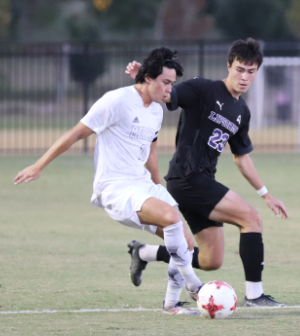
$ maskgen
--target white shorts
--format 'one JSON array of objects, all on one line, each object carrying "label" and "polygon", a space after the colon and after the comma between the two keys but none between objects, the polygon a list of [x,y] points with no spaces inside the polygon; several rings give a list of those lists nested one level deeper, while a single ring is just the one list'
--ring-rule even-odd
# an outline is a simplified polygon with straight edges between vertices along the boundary
[{"label": "white shorts", "polygon": [[137,229],[146,231],[155,234],[157,227],[154,225],[149,225],[141,224],[136,212],[140,211],[145,201],[150,198],[154,197],[163,201],[172,206],[176,206],[177,203],[162,184],[157,185],[152,182],[141,183],[138,185],[127,187],[111,193],[107,192],[104,192],[99,195],[93,194],[91,200],[91,204],[95,206],[104,208],[104,209],[111,218],[126,226]]}]

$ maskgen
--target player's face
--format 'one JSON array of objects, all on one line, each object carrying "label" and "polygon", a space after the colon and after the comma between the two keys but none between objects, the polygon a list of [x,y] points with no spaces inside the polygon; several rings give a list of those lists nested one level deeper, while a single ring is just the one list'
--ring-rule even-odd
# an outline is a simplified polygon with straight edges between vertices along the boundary
[{"label": "player's face", "polygon": [[170,96],[170,94],[172,90],[172,86],[176,80],[176,73],[175,69],[170,69],[166,67],[163,67],[162,75],[161,73],[156,79],[152,79],[148,77],[147,76],[146,80],[149,85],[148,88],[150,96],[152,101],[159,103],[161,103],[167,100]]},{"label": "player's face", "polygon": [[238,96],[242,94],[243,93],[247,92],[254,80],[257,73],[258,68],[257,64],[249,65],[247,65],[236,60],[235,59],[231,66],[228,63],[228,69],[229,73],[227,82],[229,86],[229,89],[233,91],[232,93],[236,94]]}]

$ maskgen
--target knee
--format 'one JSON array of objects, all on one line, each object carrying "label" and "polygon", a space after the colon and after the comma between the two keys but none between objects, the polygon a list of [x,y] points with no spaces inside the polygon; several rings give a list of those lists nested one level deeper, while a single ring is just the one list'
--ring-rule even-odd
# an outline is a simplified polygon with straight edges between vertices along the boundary
[{"label": "knee", "polygon": [[191,252],[194,248],[194,239],[189,235],[185,237],[188,245],[188,248]]},{"label": "knee", "polygon": [[180,221],[180,217],[177,210],[170,206],[165,210],[163,215],[162,216],[162,220],[166,226],[169,226],[179,222]]},{"label": "knee", "polygon": [[262,227],[262,218],[259,212],[255,211],[254,221],[255,225],[261,229]]},{"label": "knee", "polygon": [[244,228],[249,232],[261,232],[262,230],[262,219],[260,213],[253,209],[249,215],[245,223]]},{"label": "knee", "polygon": [[204,260],[200,258],[199,259],[199,264],[201,269],[206,271],[210,271],[217,270],[222,267],[223,261],[223,257],[219,257],[219,258],[210,259],[206,259]]}]

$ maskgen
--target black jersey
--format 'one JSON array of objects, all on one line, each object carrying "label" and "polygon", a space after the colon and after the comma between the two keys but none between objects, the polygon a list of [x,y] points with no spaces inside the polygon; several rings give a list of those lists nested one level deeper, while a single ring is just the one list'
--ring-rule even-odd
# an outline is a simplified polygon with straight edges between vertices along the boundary
[{"label": "black jersey", "polygon": [[180,106],[183,110],[180,117],[177,131],[176,142],[176,151],[170,163],[169,171],[165,180],[172,178],[182,178],[198,172],[204,172],[211,176],[215,176],[217,161],[227,142],[229,143],[232,153],[238,155],[243,155],[252,151],[253,147],[248,134],[250,118],[250,112],[244,100],[240,97],[238,100],[233,97],[227,89],[223,81],[213,81],[198,77],[173,86],[171,94],[171,103],[166,105],[170,111],[175,110]]}]

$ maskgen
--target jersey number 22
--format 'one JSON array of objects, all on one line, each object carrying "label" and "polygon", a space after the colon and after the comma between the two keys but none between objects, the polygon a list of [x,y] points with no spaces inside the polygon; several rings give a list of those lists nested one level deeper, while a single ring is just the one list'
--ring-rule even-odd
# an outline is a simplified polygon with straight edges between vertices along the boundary
[{"label": "jersey number 22", "polygon": [[225,133],[224,133],[219,129],[215,129],[212,136],[210,136],[208,143],[208,145],[220,152],[222,152],[225,146],[227,141],[229,138],[229,134]]}]

